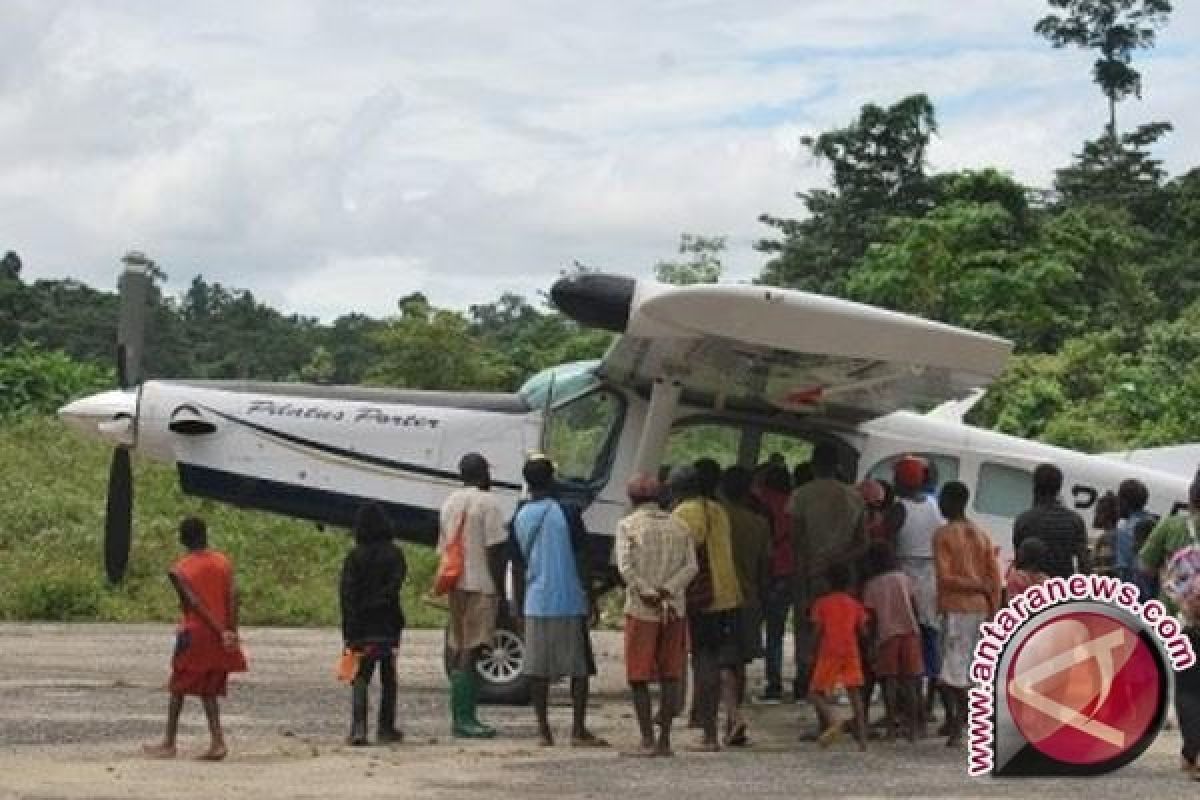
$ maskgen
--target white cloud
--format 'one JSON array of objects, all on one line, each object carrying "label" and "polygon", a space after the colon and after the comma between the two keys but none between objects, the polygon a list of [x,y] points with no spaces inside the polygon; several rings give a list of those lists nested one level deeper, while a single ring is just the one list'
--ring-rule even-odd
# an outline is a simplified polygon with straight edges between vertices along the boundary
[{"label": "white cloud", "polygon": [[[728,234],[733,277],[752,278],[762,263],[751,243],[767,232],[756,220],[759,213],[798,214],[795,192],[824,182],[824,171],[796,146],[799,134],[848,123],[861,104],[925,90],[938,106],[942,134],[930,152],[937,169],[997,165],[1024,180],[1044,184],[1104,119],[1103,98],[1089,81],[1089,54],[1052,50],[1030,32],[1042,0],[903,0],[719,2],[708,0],[579,4],[489,2],[430,4],[321,0],[160,5],[152,0],[8,3],[0,28],[9,44],[0,55],[0,216],[6,223],[4,247],[19,250],[31,278],[69,275],[112,286],[120,253],[135,246],[151,252],[181,289],[197,271],[292,310],[329,317],[351,311],[390,313],[400,295],[424,290],[435,302],[463,306],[511,291],[543,290],[571,260],[642,274],[673,253],[680,231]],[[1146,77],[1146,99],[1121,108],[1129,122],[1169,117],[1178,128],[1161,152],[1175,171],[1198,163],[1194,90],[1200,10],[1179,3],[1159,51],[1137,60]]]}]

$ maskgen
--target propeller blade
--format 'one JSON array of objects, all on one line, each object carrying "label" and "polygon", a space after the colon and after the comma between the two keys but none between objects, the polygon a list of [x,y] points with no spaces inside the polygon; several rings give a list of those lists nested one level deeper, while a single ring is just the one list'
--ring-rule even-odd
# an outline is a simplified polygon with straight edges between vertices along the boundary
[{"label": "propeller blade", "polygon": [[120,388],[130,388],[140,384],[144,376],[143,368],[145,329],[149,295],[152,287],[152,270],[156,268],[154,262],[141,253],[136,251],[128,253],[122,260],[126,268],[118,281],[119,305],[117,340],[117,371]]},{"label": "propeller blade", "polygon": [[105,525],[104,553],[106,574],[112,584],[120,583],[124,576],[131,546],[133,489],[130,453],[127,448],[116,448],[110,466]]}]

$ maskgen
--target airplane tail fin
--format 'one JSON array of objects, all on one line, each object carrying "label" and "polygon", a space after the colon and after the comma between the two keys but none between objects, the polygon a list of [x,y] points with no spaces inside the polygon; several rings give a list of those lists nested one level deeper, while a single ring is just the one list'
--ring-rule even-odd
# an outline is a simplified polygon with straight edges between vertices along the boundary
[{"label": "airplane tail fin", "polygon": [[927,416],[951,422],[962,422],[965,416],[986,394],[986,390],[982,388],[975,388],[964,398],[948,401],[937,406],[927,413]]},{"label": "airplane tail fin", "polygon": [[1188,444],[1102,454],[1109,458],[1168,473],[1190,480],[1200,475],[1200,443]]}]

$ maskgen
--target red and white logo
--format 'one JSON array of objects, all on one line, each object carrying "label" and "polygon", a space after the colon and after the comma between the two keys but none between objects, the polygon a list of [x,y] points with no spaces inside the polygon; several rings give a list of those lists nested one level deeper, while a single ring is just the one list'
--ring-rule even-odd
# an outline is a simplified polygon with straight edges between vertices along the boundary
[{"label": "red and white logo", "polygon": [[1141,743],[1148,733],[1155,735],[1166,697],[1160,659],[1140,632],[1108,613],[1069,611],[1039,625],[1020,644],[1007,670],[1005,689],[1011,719],[1022,738],[1048,758],[1065,765],[1096,765],[1116,760]]}]

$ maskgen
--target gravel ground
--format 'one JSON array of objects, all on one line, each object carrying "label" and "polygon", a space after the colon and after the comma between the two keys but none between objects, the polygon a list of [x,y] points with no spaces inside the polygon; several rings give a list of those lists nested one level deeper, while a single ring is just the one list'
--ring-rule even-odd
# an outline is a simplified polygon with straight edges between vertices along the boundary
[{"label": "gravel ground", "polygon": [[[222,764],[205,764],[186,759],[206,744],[201,712],[194,703],[185,709],[180,759],[168,763],[142,759],[139,746],[161,735],[166,661],[173,632],[165,626],[0,624],[0,798],[201,798],[247,796],[256,798],[425,797],[683,798],[776,797],[1087,797],[1091,799],[1196,797],[1197,784],[1184,780],[1177,769],[1177,733],[1167,730],[1138,762],[1112,775],[1092,780],[973,780],[965,777],[963,752],[948,751],[938,739],[912,745],[875,743],[865,757],[843,744],[827,752],[797,741],[797,734],[815,724],[806,705],[751,708],[752,749],[713,755],[683,754],[672,760],[623,759],[615,750],[539,749],[533,742],[534,729],[529,709],[490,707],[481,714],[500,728],[503,737],[489,742],[456,742],[448,737],[440,632],[413,632],[402,651],[400,721],[408,739],[403,746],[350,749],[342,744],[348,716],[348,691],[331,678],[340,639],[334,630],[255,629],[244,632],[253,669],[237,679],[223,707],[232,756]],[[635,730],[623,685],[619,635],[600,633],[595,641],[601,671],[590,713],[594,730],[620,747],[635,744]],[[560,693],[553,717],[564,739],[570,713]]]}]

